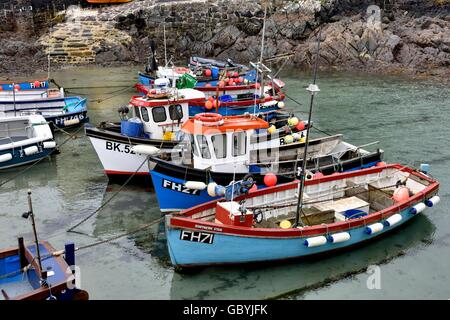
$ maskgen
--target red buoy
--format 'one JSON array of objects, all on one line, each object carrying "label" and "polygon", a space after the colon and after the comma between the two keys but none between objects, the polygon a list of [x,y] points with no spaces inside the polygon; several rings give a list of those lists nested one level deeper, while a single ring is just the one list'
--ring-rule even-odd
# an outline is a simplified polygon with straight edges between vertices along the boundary
[{"label": "red buoy", "polygon": [[222,79],[221,82],[220,80],[218,84],[219,88],[221,88],[225,87],[225,83]]},{"label": "red buoy", "polygon": [[303,131],[305,128],[305,123],[303,121],[299,121],[295,128],[299,131]]},{"label": "red buoy", "polygon": [[313,179],[323,178],[322,177],[324,176],[323,173],[319,172],[317,172],[313,174]]},{"label": "red buoy", "polygon": [[213,86],[209,83],[205,84],[205,87],[211,87]]},{"label": "red buoy", "polygon": [[403,186],[396,189],[393,194],[393,197],[392,197],[395,202],[401,202],[405,201],[409,199],[409,190],[408,188]]},{"label": "red buoy", "polygon": [[276,185],[277,183],[277,176],[275,174],[271,173],[267,173],[264,177],[264,183],[267,187],[271,187]]},{"label": "red buoy", "polygon": [[205,69],[204,71],[204,75],[208,77],[210,77],[212,73],[210,69]]},{"label": "red buoy", "polygon": [[41,83],[39,83],[41,82],[37,80],[35,81],[34,82],[34,86],[35,88],[39,88]]},{"label": "red buoy", "polygon": [[20,85],[16,84],[15,83],[14,88],[17,92],[18,91],[21,89]]},{"label": "red buoy", "polygon": [[239,75],[239,74],[236,70],[233,75],[234,77],[238,77]]},{"label": "red buoy", "polygon": [[376,165],[377,167],[386,166],[386,162],[382,161],[378,162]]}]

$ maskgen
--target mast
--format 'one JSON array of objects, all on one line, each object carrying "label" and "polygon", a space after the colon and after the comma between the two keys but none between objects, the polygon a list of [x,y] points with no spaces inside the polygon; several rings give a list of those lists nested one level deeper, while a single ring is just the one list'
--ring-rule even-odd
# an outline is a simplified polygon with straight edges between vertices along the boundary
[{"label": "mast", "polygon": [[43,273],[39,244],[38,239],[35,222],[32,204],[31,194],[31,190],[28,190],[28,199],[29,211],[22,214],[22,217],[26,219],[31,216],[32,225],[35,243],[36,249],[36,254],[39,267],[41,272],[40,277],[42,277],[42,271]]},{"label": "mast", "polygon": [[309,85],[306,90],[310,92],[311,95],[307,129],[302,166],[300,174],[299,189],[298,200],[297,204],[296,217],[293,227],[297,227],[301,223],[300,218],[300,212],[303,212],[302,209],[303,202],[302,201],[304,191],[305,175],[306,166],[307,160],[307,155],[309,139],[311,123],[312,114],[314,97],[316,93],[320,91],[316,83],[318,65],[320,45],[321,35],[321,28],[320,26],[317,44],[316,60],[315,62],[313,74],[313,83]]},{"label": "mast", "polygon": [[163,29],[164,45],[164,50],[165,62],[165,66],[166,68],[168,64],[167,59],[167,50],[166,37],[166,33],[165,22],[163,25]]},{"label": "mast", "polygon": [[16,91],[15,87],[16,85],[13,81],[12,86],[13,96],[14,112],[14,116],[16,116],[16,104],[15,89]]}]

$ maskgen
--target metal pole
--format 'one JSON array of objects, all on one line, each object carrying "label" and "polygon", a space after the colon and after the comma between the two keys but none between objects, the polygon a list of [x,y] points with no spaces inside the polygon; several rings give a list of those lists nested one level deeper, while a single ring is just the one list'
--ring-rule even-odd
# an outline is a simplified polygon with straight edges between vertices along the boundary
[{"label": "metal pole", "polygon": [[12,84],[13,96],[14,112],[14,116],[16,116],[16,107],[15,92],[15,83],[13,82]]},{"label": "metal pole", "polygon": [[165,22],[163,25],[163,29],[164,43],[164,48],[165,62],[165,66],[166,68],[168,63],[167,60],[167,48],[166,39],[166,35]]},{"label": "metal pole", "polygon": [[303,202],[302,201],[304,190],[305,174],[307,159],[307,154],[310,132],[312,114],[314,97],[315,94],[318,90],[316,83],[317,72],[319,56],[320,45],[321,35],[321,26],[319,30],[317,49],[316,59],[313,74],[313,84],[309,86],[307,90],[310,91],[311,95],[310,105],[308,119],[308,123],[305,144],[304,153],[301,172],[300,171],[299,193],[298,197],[296,214],[296,218],[295,222],[293,226],[296,227],[299,225],[300,219],[300,212],[302,212],[302,206]]},{"label": "metal pole", "polygon": [[36,228],[33,210],[32,205],[31,194],[31,190],[28,190],[28,198],[29,210],[31,217],[34,236],[36,248],[36,251],[39,267],[42,275],[42,268],[40,252],[39,245]]}]

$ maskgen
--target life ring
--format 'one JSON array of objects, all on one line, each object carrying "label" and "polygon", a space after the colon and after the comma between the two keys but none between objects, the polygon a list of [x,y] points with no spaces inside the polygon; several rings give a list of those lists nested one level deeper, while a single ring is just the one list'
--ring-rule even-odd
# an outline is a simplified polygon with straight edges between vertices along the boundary
[{"label": "life ring", "polygon": [[175,72],[181,74],[187,73],[191,70],[185,67],[176,67],[175,70]]},{"label": "life ring", "polygon": [[223,117],[221,114],[213,113],[199,113],[194,116],[194,120],[200,121],[206,125],[210,125],[208,126],[215,125],[219,125],[223,123]]}]

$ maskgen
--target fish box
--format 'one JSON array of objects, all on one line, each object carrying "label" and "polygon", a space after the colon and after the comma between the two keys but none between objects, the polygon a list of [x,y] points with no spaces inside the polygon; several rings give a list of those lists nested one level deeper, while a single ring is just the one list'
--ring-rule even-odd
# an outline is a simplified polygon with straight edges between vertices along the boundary
[{"label": "fish box", "polygon": [[319,209],[320,211],[335,210],[335,217],[337,221],[344,221],[350,218],[355,218],[369,214],[369,203],[355,196],[351,197],[345,198],[334,201],[329,201],[321,203],[316,204],[312,207]]},{"label": "fish box", "polygon": [[239,212],[240,204],[234,201],[228,202],[218,202],[216,205],[216,215],[215,217],[217,222],[228,225],[241,226],[251,227],[253,224],[253,212],[247,209],[245,214],[242,214],[240,210]]},{"label": "fish box", "polygon": [[141,122],[134,121],[131,119],[127,120],[122,120],[121,123],[121,134],[130,137],[141,137],[143,134],[143,123]]}]

